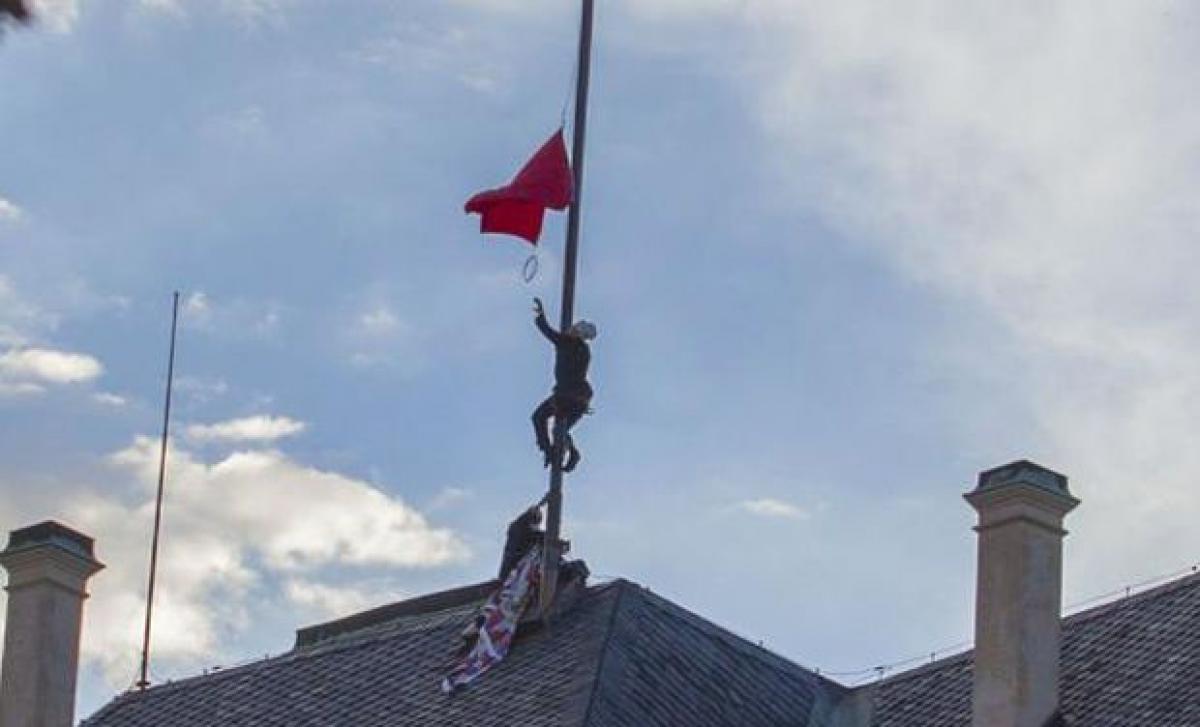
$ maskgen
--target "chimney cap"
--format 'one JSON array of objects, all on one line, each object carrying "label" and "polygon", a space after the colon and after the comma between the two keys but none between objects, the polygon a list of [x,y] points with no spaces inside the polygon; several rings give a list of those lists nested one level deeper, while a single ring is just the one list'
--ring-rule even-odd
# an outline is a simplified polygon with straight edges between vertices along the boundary
[{"label": "chimney cap", "polygon": [[94,549],[94,539],[55,521],[45,521],[40,523],[11,531],[7,547],[3,555],[47,545],[52,545],[85,559],[95,562]]},{"label": "chimney cap", "polygon": [[984,471],[979,474],[976,492],[981,492],[1018,484],[1029,485],[1057,495],[1074,499],[1069,490],[1067,476],[1056,472],[1028,460],[1022,459]]}]

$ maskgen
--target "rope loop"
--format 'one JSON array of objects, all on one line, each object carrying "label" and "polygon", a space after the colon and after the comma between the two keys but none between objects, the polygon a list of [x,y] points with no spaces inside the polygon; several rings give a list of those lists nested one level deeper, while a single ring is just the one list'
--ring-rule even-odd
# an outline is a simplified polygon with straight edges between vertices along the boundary
[{"label": "rope loop", "polygon": [[523,266],[522,271],[522,278],[526,284],[531,283],[536,277],[539,271],[539,260],[537,254],[535,253],[528,257]]}]

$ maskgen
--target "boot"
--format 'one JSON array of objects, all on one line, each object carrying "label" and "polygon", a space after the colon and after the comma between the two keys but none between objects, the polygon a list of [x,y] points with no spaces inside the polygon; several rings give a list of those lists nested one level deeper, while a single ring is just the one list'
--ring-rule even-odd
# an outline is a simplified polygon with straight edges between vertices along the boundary
[{"label": "boot", "polygon": [[562,470],[565,474],[573,471],[579,463],[581,459],[580,451],[575,446],[572,438],[568,434],[567,441],[567,458]]},{"label": "boot", "polygon": [[574,448],[571,448],[568,453],[567,460],[563,467],[562,471],[565,473],[569,473],[573,471],[581,460],[581,456],[578,450]]}]

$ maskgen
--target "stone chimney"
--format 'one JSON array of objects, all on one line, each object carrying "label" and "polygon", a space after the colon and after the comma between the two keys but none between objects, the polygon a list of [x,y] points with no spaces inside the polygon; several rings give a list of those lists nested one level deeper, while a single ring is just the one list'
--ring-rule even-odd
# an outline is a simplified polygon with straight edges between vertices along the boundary
[{"label": "stone chimney", "polygon": [[964,497],[979,512],[975,645],[974,650],[973,727],[1043,727],[1056,713],[1059,703],[1061,624],[1062,541],[1066,533],[1062,526],[1064,516],[1080,503],[1070,494],[1066,477],[1024,459],[980,473],[977,488]]},{"label": "stone chimney", "polygon": [[71,727],[74,721],[74,706],[85,586],[89,578],[104,567],[93,556],[93,539],[54,522],[45,522],[11,532],[7,548],[0,555],[0,563],[8,572],[8,596],[3,658],[0,668],[0,727]]}]

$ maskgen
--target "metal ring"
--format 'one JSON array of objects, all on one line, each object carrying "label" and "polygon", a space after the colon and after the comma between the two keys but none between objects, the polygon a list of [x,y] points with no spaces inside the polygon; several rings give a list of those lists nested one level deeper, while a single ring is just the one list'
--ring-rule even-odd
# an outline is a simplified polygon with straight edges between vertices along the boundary
[{"label": "metal ring", "polygon": [[537,276],[539,269],[539,261],[537,255],[535,254],[528,257],[523,266],[522,275],[525,283],[530,283]]}]

